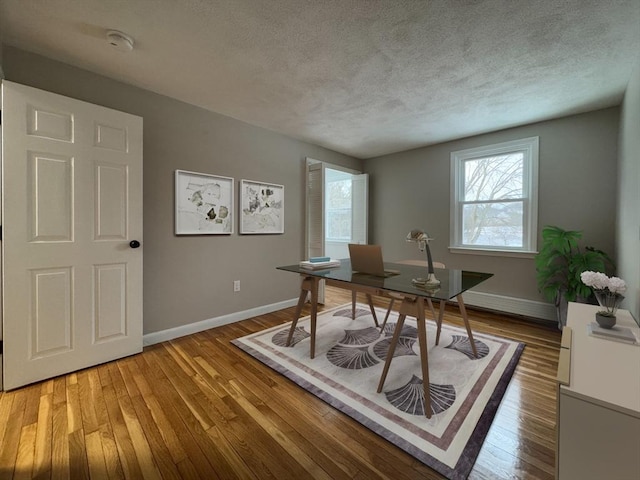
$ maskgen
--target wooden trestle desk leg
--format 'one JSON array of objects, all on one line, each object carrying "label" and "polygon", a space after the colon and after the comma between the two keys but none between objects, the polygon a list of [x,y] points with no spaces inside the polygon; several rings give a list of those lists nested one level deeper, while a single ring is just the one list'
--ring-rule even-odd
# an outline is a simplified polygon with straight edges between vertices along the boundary
[{"label": "wooden trestle desk leg", "polygon": [[469,322],[467,314],[462,295],[460,294],[456,296],[459,308],[464,321],[465,327],[470,341],[473,354],[475,358],[478,358],[476,347],[471,328]]},{"label": "wooden trestle desk leg", "polygon": [[416,298],[404,298],[403,302],[400,308],[398,320],[390,346],[388,351],[383,370],[377,391],[379,393],[382,391],[394,353],[406,316],[409,315],[414,316],[417,320],[418,339],[420,351],[421,363],[421,367],[423,378],[424,400],[425,416],[431,419],[432,411],[429,384],[428,356],[426,330],[426,323],[424,311],[424,301],[421,296]]},{"label": "wooden trestle desk leg", "polygon": [[310,358],[314,359],[315,353],[316,323],[317,319],[318,293],[319,277],[306,277],[302,280],[301,287],[301,291],[295,313],[286,343],[286,347],[290,346],[297,323],[302,311],[303,306],[309,293],[311,296],[311,323],[310,327],[311,331],[310,344]]},{"label": "wooden trestle desk leg", "polygon": [[[478,358],[475,342],[473,338],[472,330],[471,330],[462,295],[458,295],[457,298],[459,307],[471,345],[472,350],[474,357]],[[445,301],[440,301],[439,315],[437,321],[437,332],[436,334],[435,345],[438,345],[440,336],[442,323],[444,314],[445,305]]]}]

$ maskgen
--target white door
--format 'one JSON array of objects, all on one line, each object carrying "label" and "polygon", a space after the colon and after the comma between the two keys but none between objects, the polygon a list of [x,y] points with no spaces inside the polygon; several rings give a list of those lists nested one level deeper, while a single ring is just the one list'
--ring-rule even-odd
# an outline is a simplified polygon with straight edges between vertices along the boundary
[{"label": "white door", "polygon": [[142,242],[142,118],[6,81],[2,85],[2,164],[2,213],[4,388],[10,389],[142,351],[142,252],[133,241]]}]

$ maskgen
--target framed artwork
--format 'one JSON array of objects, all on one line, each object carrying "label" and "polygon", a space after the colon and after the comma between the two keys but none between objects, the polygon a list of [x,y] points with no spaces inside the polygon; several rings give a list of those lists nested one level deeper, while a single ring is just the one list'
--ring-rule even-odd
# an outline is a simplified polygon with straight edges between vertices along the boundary
[{"label": "framed artwork", "polygon": [[175,234],[180,235],[221,234],[231,234],[234,230],[234,178],[217,176],[180,170],[175,170]]},{"label": "framed artwork", "polygon": [[242,179],[240,183],[240,234],[279,234],[284,233],[284,186],[280,185]]}]

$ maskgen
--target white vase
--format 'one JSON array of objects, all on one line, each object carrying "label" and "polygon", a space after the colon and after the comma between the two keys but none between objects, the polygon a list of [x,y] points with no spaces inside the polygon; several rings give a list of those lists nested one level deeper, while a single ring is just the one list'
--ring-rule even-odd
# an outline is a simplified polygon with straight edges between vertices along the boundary
[{"label": "white vase", "polygon": [[612,293],[607,290],[594,290],[594,293],[599,304],[602,307],[611,315],[615,316],[616,312],[622,301],[625,297],[617,293]]}]

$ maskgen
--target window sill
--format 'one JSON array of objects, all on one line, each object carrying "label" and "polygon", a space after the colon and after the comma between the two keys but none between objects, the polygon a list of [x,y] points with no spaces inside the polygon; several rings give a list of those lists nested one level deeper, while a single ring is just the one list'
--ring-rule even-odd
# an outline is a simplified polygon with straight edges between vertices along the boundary
[{"label": "window sill", "polygon": [[534,251],[519,251],[509,250],[487,249],[478,248],[456,247],[449,247],[449,252],[455,254],[468,254],[473,255],[496,256],[503,257],[526,258],[534,258],[538,252]]}]

